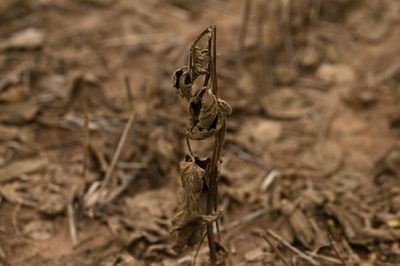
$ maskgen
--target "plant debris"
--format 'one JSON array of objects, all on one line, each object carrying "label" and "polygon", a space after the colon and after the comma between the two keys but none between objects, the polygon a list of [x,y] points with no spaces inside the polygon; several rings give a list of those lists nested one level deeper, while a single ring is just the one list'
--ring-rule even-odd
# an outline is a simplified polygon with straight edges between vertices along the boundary
[{"label": "plant debris", "polygon": [[400,160],[399,58],[400,3],[388,0],[270,1],[210,0],[206,1],[158,0],[147,1],[107,0],[68,1],[0,0],[0,265],[86,266],[147,265],[176,266],[191,265],[333,265],[400,265]]}]

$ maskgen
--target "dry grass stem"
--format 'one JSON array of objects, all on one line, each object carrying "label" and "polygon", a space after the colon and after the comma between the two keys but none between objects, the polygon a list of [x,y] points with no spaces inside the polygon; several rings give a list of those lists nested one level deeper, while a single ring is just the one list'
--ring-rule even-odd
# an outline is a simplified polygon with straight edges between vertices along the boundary
[{"label": "dry grass stem", "polygon": [[122,134],[115,152],[110,165],[106,174],[103,180],[102,185],[103,187],[107,187],[109,185],[113,172],[118,161],[123,147],[127,137],[130,129],[133,123],[134,117],[136,116],[132,112]]},{"label": "dry grass stem", "polygon": [[280,260],[285,264],[283,265],[290,266],[290,265],[286,260],[282,253],[277,248],[269,239],[266,235],[261,235],[261,236],[270,246],[273,250],[278,256]]},{"label": "dry grass stem", "polygon": [[302,259],[309,262],[312,265],[316,266],[320,266],[321,264],[312,258],[292,245],[287,241],[271,230],[269,228],[267,231],[268,236],[270,236],[282,244],[287,248],[298,256]]},{"label": "dry grass stem", "polygon": [[78,240],[78,236],[77,229],[76,225],[75,212],[73,204],[75,194],[76,193],[72,192],[69,199],[67,208],[67,212],[69,228],[71,240],[74,247],[79,243]]}]

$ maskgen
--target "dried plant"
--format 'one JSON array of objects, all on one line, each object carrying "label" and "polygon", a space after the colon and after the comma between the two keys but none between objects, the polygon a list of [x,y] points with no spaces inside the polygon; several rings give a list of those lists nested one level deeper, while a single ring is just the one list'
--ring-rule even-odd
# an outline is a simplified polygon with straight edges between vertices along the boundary
[{"label": "dried plant", "polygon": [[[216,63],[216,27],[212,24],[198,36],[190,47],[188,65],[178,68],[172,76],[172,86],[178,90],[182,97],[188,101],[189,107],[188,115],[189,125],[186,140],[189,153],[180,165],[180,171],[183,194],[179,210],[172,222],[174,227],[171,233],[174,251],[181,252],[186,246],[190,247],[201,244],[202,239],[207,235],[210,252],[210,264],[215,265],[217,261],[216,243],[214,239],[214,224],[218,225],[217,221],[220,216],[220,212],[217,207],[219,164],[226,128],[226,120],[232,111],[230,106],[219,98]],[[203,159],[194,154],[190,146],[190,140],[200,141],[214,136],[214,145],[211,157]],[[197,88],[194,84],[198,78],[204,78],[202,88]],[[205,48],[200,47],[200,42],[206,40]]]}]

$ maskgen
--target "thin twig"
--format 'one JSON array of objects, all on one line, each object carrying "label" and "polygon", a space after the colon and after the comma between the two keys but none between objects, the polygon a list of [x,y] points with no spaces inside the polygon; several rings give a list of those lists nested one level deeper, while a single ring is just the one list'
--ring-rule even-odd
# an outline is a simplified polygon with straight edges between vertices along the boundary
[{"label": "thin twig", "polygon": [[[177,260],[177,264],[180,265],[186,263],[186,262],[189,263],[193,261],[193,258],[191,254],[187,255],[186,255],[182,257]],[[203,255],[207,253],[208,249],[208,247],[204,247],[199,250],[198,255]],[[192,253],[194,253],[193,251]],[[194,257],[194,254],[193,255]]]},{"label": "thin twig", "polygon": [[262,234],[261,236],[271,247],[278,256],[283,263],[287,266],[291,266],[290,265],[286,260],[282,254],[273,243],[269,240],[267,236]]},{"label": "thin twig", "polygon": [[128,76],[126,76],[125,75],[124,80],[125,85],[126,93],[128,99],[130,110],[133,110],[133,97],[131,85],[130,80]]},{"label": "thin twig", "polygon": [[21,203],[17,203],[12,213],[12,222],[15,232],[17,236],[23,236],[19,227],[18,222],[18,214],[21,209]]},{"label": "thin twig", "polygon": [[193,258],[192,265],[193,266],[195,266],[196,260],[198,255],[203,242],[207,234],[205,234],[207,233],[203,234],[202,238],[197,248]]},{"label": "thin twig", "polygon": [[269,229],[267,229],[267,234],[282,244],[286,247],[291,251],[297,255],[304,260],[305,260],[312,264],[312,265],[319,266],[320,264],[320,263],[316,261],[311,257],[301,251],[292,245],[280,236],[271,230]]},{"label": "thin twig", "polygon": [[192,158],[194,158],[194,154],[191,147],[190,143],[189,136],[186,136],[186,142],[189,154]]},{"label": "thin twig", "polygon": [[75,212],[73,204],[75,195],[75,189],[73,189],[70,194],[69,200],[68,202],[67,211],[69,227],[70,234],[72,243],[74,247],[78,244],[78,239],[76,223],[75,216]]},{"label": "thin twig", "polygon": [[211,29],[213,34],[212,43],[212,60],[213,66],[212,66],[213,86],[213,92],[216,98],[219,99],[219,92],[217,75],[216,58],[216,44],[217,38],[216,31],[216,27],[215,25],[211,25]]},{"label": "thin twig", "polygon": [[251,4],[252,0],[246,0],[245,2],[245,6],[242,21],[239,36],[239,45],[240,59],[242,56],[242,54],[244,50],[244,46],[247,35],[247,31],[250,15],[251,8]]},{"label": "thin twig", "polygon": [[306,252],[306,254],[320,261],[324,264],[323,265],[331,264],[337,266],[341,266],[342,264],[343,263],[339,260],[333,257],[328,256],[320,254],[310,253],[312,252]]},{"label": "thin twig", "polygon": [[264,179],[260,187],[261,191],[265,192],[266,191],[267,191],[270,186],[275,180],[277,177],[281,176],[281,172],[278,170],[273,170],[268,173],[268,174]]},{"label": "thin twig", "polygon": [[130,129],[133,123],[134,117],[134,113],[132,112],[126,125],[124,129],[124,131],[120,139],[116,150],[112,159],[111,164],[102,183],[103,188],[104,187],[108,186],[113,172],[120,156],[122,149],[128,135]]},{"label": "thin twig", "polygon": [[85,114],[84,119],[84,131],[83,150],[83,160],[82,173],[82,177],[85,177],[88,166],[89,152],[90,139],[89,122],[89,118],[88,114]]},{"label": "thin twig", "polygon": [[318,136],[317,143],[321,144],[322,143],[326,140],[329,135],[332,123],[333,123],[338,110],[338,105],[336,101],[328,111],[324,119],[320,128]]},{"label": "thin twig", "polygon": [[233,221],[225,226],[222,226],[220,230],[222,231],[220,232],[224,232],[242,225],[253,221],[261,217],[269,212],[269,210],[264,209],[260,209],[241,218]]},{"label": "thin twig", "polygon": [[123,193],[136,178],[137,176],[137,174],[132,174],[134,175],[130,175],[121,185],[116,188],[111,192],[109,194],[107,198],[101,201],[100,205],[105,205],[110,203],[112,202]]},{"label": "thin twig", "polygon": [[393,77],[394,76],[399,72],[400,72],[400,61],[397,60],[394,64],[388,67],[383,71],[375,76],[375,81],[373,85],[377,86]]},{"label": "thin twig", "polygon": [[328,232],[328,239],[330,243],[330,245],[334,251],[334,252],[336,256],[341,262],[343,266],[346,266],[347,265],[345,260],[344,259],[340,254],[337,246],[336,243],[333,238],[331,234],[331,233]]}]

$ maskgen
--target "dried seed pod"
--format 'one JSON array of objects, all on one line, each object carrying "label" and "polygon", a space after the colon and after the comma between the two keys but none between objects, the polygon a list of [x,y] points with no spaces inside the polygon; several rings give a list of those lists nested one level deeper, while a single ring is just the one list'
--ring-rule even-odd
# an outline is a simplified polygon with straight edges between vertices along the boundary
[{"label": "dried seed pod", "polygon": [[180,163],[180,172],[182,185],[184,192],[184,200],[183,207],[189,212],[196,212],[196,213],[200,212],[200,203],[201,195],[203,187],[203,178],[205,171],[193,161],[184,161]]},{"label": "dried seed pod", "polygon": [[197,78],[192,76],[190,72],[188,67],[186,66],[182,66],[184,67],[179,68],[173,73],[172,78],[172,87],[173,87],[179,91],[182,97],[185,97],[189,101],[192,96],[192,89],[193,81]]},{"label": "dried seed pod", "polygon": [[[218,115],[218,102],[215,96],[211,92],[208,88],[204,88],[198,92],[190,101],[189,119],[190,125],[190,135],[192,139],[203,139],[210,134],[209,133],[214,131]],[[191,133],[197,131],[205,135],[203,136],[197,136],[201,138],[197,138]]]},{"label": "dried seed pod", "polygon": [[178,252],[182,251],[187,246],[193,246],[199,243],[206,229],[207,224],[214,221],[218,218],[219,214],[204,215],[206,211],[206,195],[203,191],[203,180],[206,167],[210,160],[209,158],[203,160],[197,157],[190,156],[186,156],[185,161],[180,163],[180,168],[181,180],[184,193],[183,201],[181,205],[181,210],[175,217],[172,222],[174,228],[171,234],[173,242],[173,249]]},{"label": "dried seed pod", "polygon": [[207,138],[215,134],[221,128],[225,121],[227,116],[231,114],[232,110],[230,106],[225,102],[221,100],[217,100],[215,96],[211,92],[208,88],[204,88],[191,98],[190,103],[189,120],[190,124],[189,133],[190,138],[196,140],[202,140]]},{"label": "dried seed pod", "polygon": [[210,53],[208,49],[200,49],[200,48],[196,46],[192,46],[192,50],[193,49],[191,54],[192,58],[192,65],[193,71],[199,75],[202,75],[210,73],[209,72],[210,57]]},{"label": "dried seed pod", "polygon": [[177,214],[177,215],[172,222],[174,228],[171,233],[172,241],[172,247],[177,253],[182,252],[185,247],[187,246],[191,247],[196,245],[200,242],[208,224],[212,223],[218,219],[221,215],[221,211],[219,210],[209,215],[202,215],[194,213],[190,213],[183,211]]},{"label": "dried seed pod", "polygon": [[219,98],[218,103],[219,111],[223,113],[226,116],[230,116],[232,112],[232,107],[223,100],[220,100]]}]

